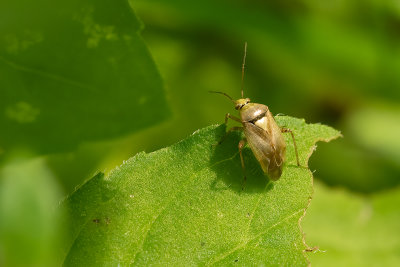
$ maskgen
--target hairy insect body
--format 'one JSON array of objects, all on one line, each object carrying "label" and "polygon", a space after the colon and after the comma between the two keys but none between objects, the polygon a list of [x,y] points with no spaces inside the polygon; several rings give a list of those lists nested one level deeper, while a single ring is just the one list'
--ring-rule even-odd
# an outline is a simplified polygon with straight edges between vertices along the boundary
[{"label": "hairy insect body", "polygon": [[[260,164],[264,173],[272,180],[278,180],[282,173],[283,165],[285,158],[286,146],[285,141],[281,132],[281,128],[277,125],[272,114],[269,110],[267,106],[261,104],[251,103],[247,103],[238,108],[239,110],[244,132],[248,143],[253,153]],[[241,98],[238,102],[242,100]]]}]

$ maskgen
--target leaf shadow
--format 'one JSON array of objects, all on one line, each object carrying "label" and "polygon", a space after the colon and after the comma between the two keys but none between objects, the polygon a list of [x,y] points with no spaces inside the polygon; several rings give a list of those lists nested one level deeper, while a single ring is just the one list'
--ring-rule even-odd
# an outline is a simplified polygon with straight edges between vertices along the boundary
[{"label": "leaf shadow", "polygon": [[[210,159],[210,163],[211,169],[216,173],[216,179],[211,183],[210,188],[215,191],[232,190],[238,193],[260,193],[264,191],[269,181],[268,177],[264,175],[261,167],[248,146],[243,149],[243,155],[245,167],[245,174],[247,179],[244,184],[244,173],[242,169],[238,147],[239,141],[243,138],[243,134],[239,131],[230,132],[222,144],[216,145],[213,146],[213,153]],[[226,129],[226,125],[221,125],[216,129],[217,137],[215,144],[224,136]],[[267,191],[273,188],[273,184],[272,186],[268,186]]]}]

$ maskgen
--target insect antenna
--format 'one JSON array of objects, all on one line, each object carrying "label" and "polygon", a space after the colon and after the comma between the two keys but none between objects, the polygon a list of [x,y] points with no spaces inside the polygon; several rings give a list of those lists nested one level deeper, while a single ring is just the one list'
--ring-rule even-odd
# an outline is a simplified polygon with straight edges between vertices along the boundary
[{"label": "insect antenna", "polygon": [[233,97],[231,97],[227,94],[223,92],[215,91],[209,91],[207,92],[221,94],[225,96],[230,99],[233,103],[237,103],[231,98]]},{"label": "insect antenna", "polygon": [[244,49],[244,53],[242,67],[242,71],[241,88],[241,96],[243,99],[244,95],[243,91],[244,89],[244,79],[245,67],[245,63],[247,52],[247,42],[245,42]]}]

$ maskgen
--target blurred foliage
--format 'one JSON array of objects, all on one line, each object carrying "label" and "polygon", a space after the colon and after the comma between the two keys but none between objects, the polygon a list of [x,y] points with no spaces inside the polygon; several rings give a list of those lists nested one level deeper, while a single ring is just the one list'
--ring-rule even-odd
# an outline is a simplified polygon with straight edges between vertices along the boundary
[{"label": "blurred foliage", "polygon": [[[3,187],[14,194],[2,194],[2,202],[24,192],[31,200],[22,203],[41,203],[46,195],[53,204],[99,170],[106,172],[140,151],[153,151],[172,144],[200,128],[223,121],[225,113],[234,111],[231,103],[219,96],[208,94],[209,90],[224,91],[236,99],[240,94],[243,42],[249,42],[245,81],[245,94],[255,102],[267,104],[275,115],[279,113],[305,118],[307,122],[320,122],[340,129],[345,138],[330,146],[320,145],[310,163],[316,177],[331,187],[340,187],[350,190],[347,195],[360,194],[366,197],[389,193],[400,185],[400,119],[400,37],[400,6],[393,0],[312,1],[308,0],[274,1],[207,0],[194,2],[179,0],[63,1],[55,3],[48,0],[24,1],[0,1],[0,142],[0,167],[3,171],[22,156],[17,151],[30,151],[23,158],[41,154],[39,168],[51,178],[38,178],[32,171],[32,181],[26,177],[16,181],[3,175],[0,181]],[[25,224],[12,223],[13,218],[37,225],[35,219],[53,225],[40,209],[30,209],[37,216],[21,211],[26,204],[19,204],[21,209],[0,232],[27,232]],[[53,262],[51,245],[44,245],[50,252],[41,254],[39,245],[32,250],[32,262],[39,263]],[[10,174],[15,178],[27,175],[31,172],[28,165],[21,164],[24,175]],[[0,246],[0,260],[10,253],[3,249],[10,239]],[[37,240],[27,235],[27,239],[43,244],[52,239]],[[41,187],[43,196],[38,194],[36,185]],[[346,256],[337,254],[338,262]],[[32,194],[27,191],[32,182]],[[155,68],[153,58],[159,70]]]},{"label": "blurred foliage", "polygon": [[315,187],[314,197],[303,222],[303,229],[307,234],[306,238],[308,245],[317,246],[319,250],[309,254],[310,259],[314,266],[398,266],[400,261],[400,230],[399,226],[400,216],[400,192],[398,188],[382,193],[376,193],[366,196],[351,193],[343,189],[332,189],[317,183]]},{"label": "blurred foliage", "polygon": [[41,157],[30,161],[25,155],[19,157],[8,163],[6,167],[1,170],[0,179],[0,266],[53,266],[58,263],[61,257],[59,248],[64,241],[64,230],[62,223],[65,217],[56,208],[56,204],[62,195],[60,188],[53,176],[46,166],[45,162]]},{"label": "blurred foliage", "polygon": [[50,0],[1,2],[0,7],[1,26],[0,31],[0,86],[1,90],[0,105],[2,109],[0,116],[0,122],[4,131],[0,131],[0,146],[5,154],[17,148],[28,148],[37,153],[70,151],[83,142],[121,136],[147,127],[163,120],[168,116],[168,111],[163,93],[162,82],[147,49],[137,31],[141,28],[141,24],[129,8],[127,1],[62,1],[55,4]]}]

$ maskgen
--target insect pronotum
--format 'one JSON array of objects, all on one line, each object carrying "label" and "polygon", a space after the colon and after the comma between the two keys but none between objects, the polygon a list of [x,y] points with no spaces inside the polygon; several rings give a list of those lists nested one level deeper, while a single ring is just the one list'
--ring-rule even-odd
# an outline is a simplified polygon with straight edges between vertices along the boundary
[{"label": "insect pronotum", "polygon": [[230,132],[239,130],[244,132],[245,138],[240,141],[238,145],[242,168],[244,175],[244,184],[246,180],[245,167],[242,152],[244,146],[248,143],[253,153],[260,164],[263,171],[270,179],[276,181],[281,177],[285,159],[286,145],[284,138],[282,134],[287,132],[291,134],[296,155],[297,165],[300,166],[295,138],[292,130],[287,128],[282,128],[278,126],[272,114],[269,110],[268,106],[262,104],[250,103],[250,98],[244,98],[243,94],[245,65],[247,50],[247,43],[245,43],[242,67],[241,98],[237,100],[233,100],[230,96],[223,92],[211,91],[210,92],[224,95],[232,101],[235,105],[235,109],[239,111],[240,118],[234,116],[229,113],[225,114],[225,125],[231,119],[242,124],[242,127],[233,127],[228,130],[224,136],[218,143],[219,145],[223,141]]}]

